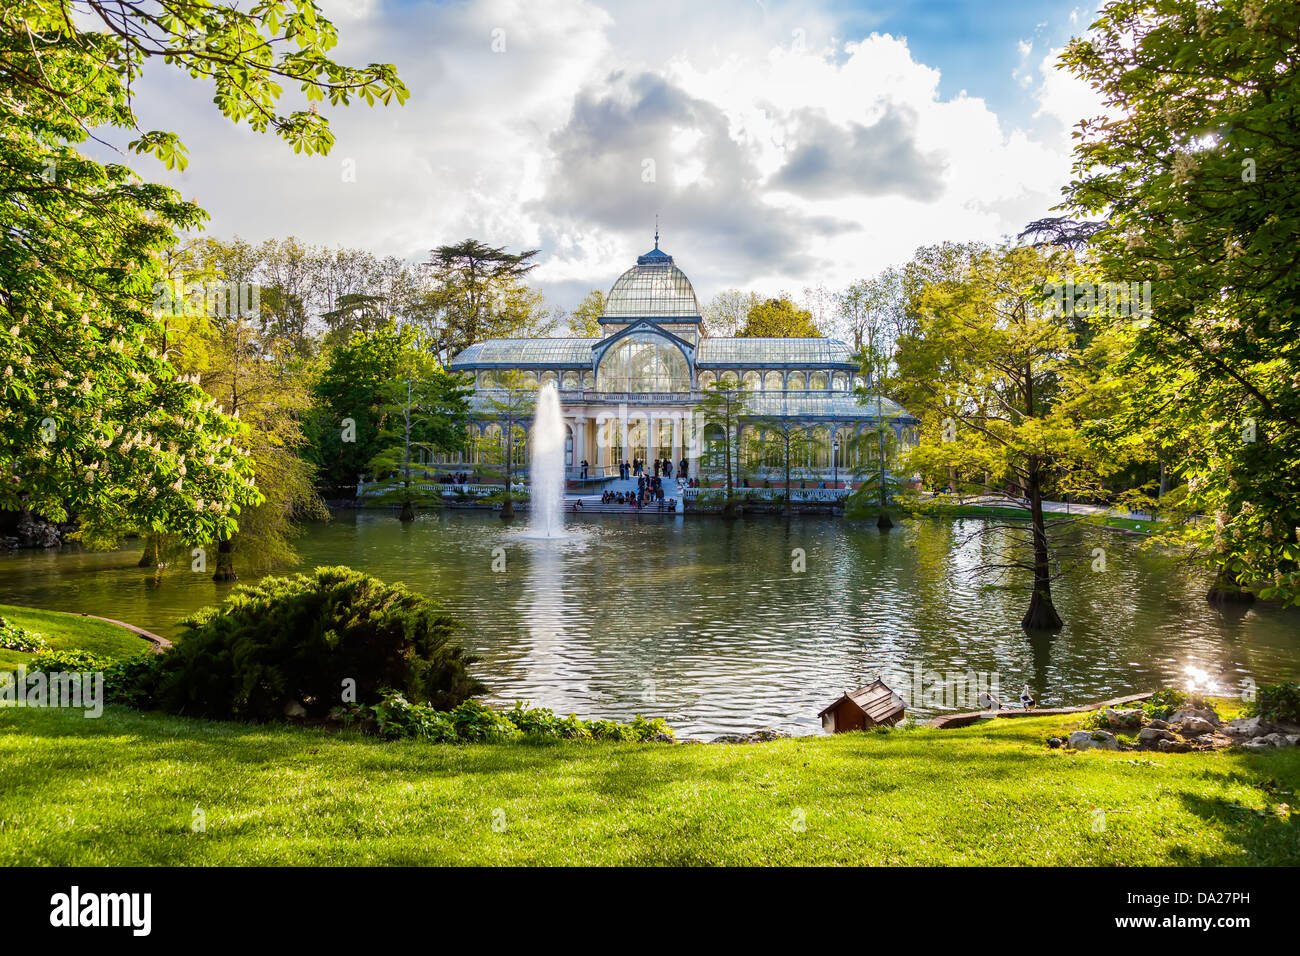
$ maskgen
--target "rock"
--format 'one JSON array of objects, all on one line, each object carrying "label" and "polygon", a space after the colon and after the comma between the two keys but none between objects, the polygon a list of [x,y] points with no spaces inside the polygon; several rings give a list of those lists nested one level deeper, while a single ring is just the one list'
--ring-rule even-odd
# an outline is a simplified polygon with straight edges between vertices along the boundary
[{"label": "rock", "polygon": [[1118,750],[1118,742],[1112,733],[1102,730],[1081,730],[1070,734],[1066,746],[1076,750],[1098,749],[1107,750]]},{"label": "rock", "polygon": [[1267,741],[1271,745],[1275,747],[1285,747],[1296,746],[1300,739],[1300,735],[1290,735],[1274,732],[1255,739]]},{"label": "rock", "polygon": [[1172,741],[1176,739],[1173,733],[1165,729],[1148,726],[1142,729],[1138,735],[1138,741],[1140,745],[1151,747],[1156,747],[1161,741]]},{"label": "rock", "polygon": [[1192,744],[1186,741],[1181,741],[1174,739],[1159,739],[1157,747],[1160,751],[1170,753],[1188,753],[1192,748]]},{"label": "rock", "polygon": [[677,743],[676,739],[671,735],[663,733],[656,733],[650,740],[650,742],[661,743]]},{"label": "rock", "polygon": [[286,717],[293,719],[300,719],[307,716],[307,711],[297,700],[290,700],[285,703],[283,711]]},{"label": "rock", "polygon": [[1165,730],[1169,729],[1169,725],[1166,721],[1158,719],[1151,719],[1148,723],[1149,727],[1157,729]]},{"label": "rock", "polygon": [[1187,738],[1193,738],[1214,732],[1216,725],[1198,717],[1188,717],[1182,721],[1178,728],[1178,733]]},{"label": "rock", "polygon": [[1048,747],[1052,749],[1058,749],[1062,747],[1064,743],[1059,737],[1050,737],[1047,742]]},{"label": "rock", "polygon": [[1199,709],[1191,707],[1184,707],[1173,714],[1168,718],[1169,724],[1184,723],[1191,719],[1200,719],[1214,727],[1219,726],[1220,721],[1216,713],[1210,708]]},{"label": "rock", "polygon": [[1107,708],[1102,711],[1102,717],[1112,730],[1134,730],[1141,726],[1142,711],[1138,709],[1123,709]]},{"label": "rock", "polygon": [[1264,738],[1255,738],[1257,739],[1248,740],[1240,744],[1242,748],[1254,751],[1274,750],[1272,743]]},{"label": "rock", "polygon": [[1268,722],[1257,716],[1236,719],[1228,723],[1224,729],[1227,734],[1241,737],[1252,738],[1268,734],[1272,729]]},{"label": "rock", "polygon": [[767,742],[792,736],[790,734],[770,728],[761,728],[748,734],[724,734],[713,739],[710,743],[741,744]]}]

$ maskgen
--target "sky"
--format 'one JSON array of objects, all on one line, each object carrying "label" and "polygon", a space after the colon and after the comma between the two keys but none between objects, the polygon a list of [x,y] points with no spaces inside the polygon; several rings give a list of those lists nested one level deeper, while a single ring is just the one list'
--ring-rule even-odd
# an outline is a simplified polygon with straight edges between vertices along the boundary
[{"label": "sky", "polygon": [[191,151],[186,171],[171,174],[149,156],[125,160],[148,179],[173,185],[210,212],[209,235],[254,241],[292,235],[309,244],[356,246],[421,262],[436,245],[473,237],[498,246],[541,249],[532,278],[554,304],[571,309],[590,288],[606,288],[652,244],[658,215],[662,247],[690,277],[702,303],[724,288],[793,292],[819,285],[833,290],[910,258],[915,247],[947,240],[998,241],[1051,212],[1070,170],[1070,126],[1098,108],[1092,92],[1053,64],[1066,40],[1085,31],[1096,6],[1056,0],[917,0],[913,2],[594,2],[590,0],[317,0],[342,36],[334,57],[346,63],[392,62],[412,93],[404,106],[325,108],[337,140],[329,156],[304,157],[278,138],[234,125],[214,108],[209,87],[164,64],[152,65],[135,101],[143,128],[176,130]]}]

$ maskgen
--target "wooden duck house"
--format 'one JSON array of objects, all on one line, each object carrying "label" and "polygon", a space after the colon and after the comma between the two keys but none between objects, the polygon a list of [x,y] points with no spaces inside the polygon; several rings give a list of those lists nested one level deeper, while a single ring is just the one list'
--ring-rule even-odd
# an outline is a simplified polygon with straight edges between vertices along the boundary
[{"label": "wooden duck house", "polygon": [[831,733],[863,730],[882,725],[893,725],[905,715],[905,703],[902,698],[884,683],[882,679],[878,678],[869,684],[846,694],[819,713],[823,729]]}]

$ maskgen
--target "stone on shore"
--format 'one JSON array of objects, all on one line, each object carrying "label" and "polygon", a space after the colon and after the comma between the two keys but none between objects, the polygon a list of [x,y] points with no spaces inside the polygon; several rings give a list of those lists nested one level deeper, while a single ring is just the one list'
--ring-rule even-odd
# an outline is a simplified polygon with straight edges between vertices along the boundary
[{"label": "stone on shore", "polygon": [[1068,748],[1078,750],[1097,749],[1106,750],[1119,750],[1117,738],[1112,733],[1102,730],[1080,730],[1070,734],[1067,743]]}]

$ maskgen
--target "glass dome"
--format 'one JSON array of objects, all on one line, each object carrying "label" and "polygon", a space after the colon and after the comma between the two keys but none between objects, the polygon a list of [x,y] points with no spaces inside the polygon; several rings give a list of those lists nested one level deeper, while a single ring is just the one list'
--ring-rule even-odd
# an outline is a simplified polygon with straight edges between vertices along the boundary
[{"label": "glass dome", "polygon": [[637,265],[623,274],[614,284],[605,300],[604,317],[625,319],[638,318],[662,319],[675,317],[696,318],[700,317],[700,308],[691,283],[684,273],[673,264],[672,257],[659,250],[656,242],[656,249],[638,258]]}]

